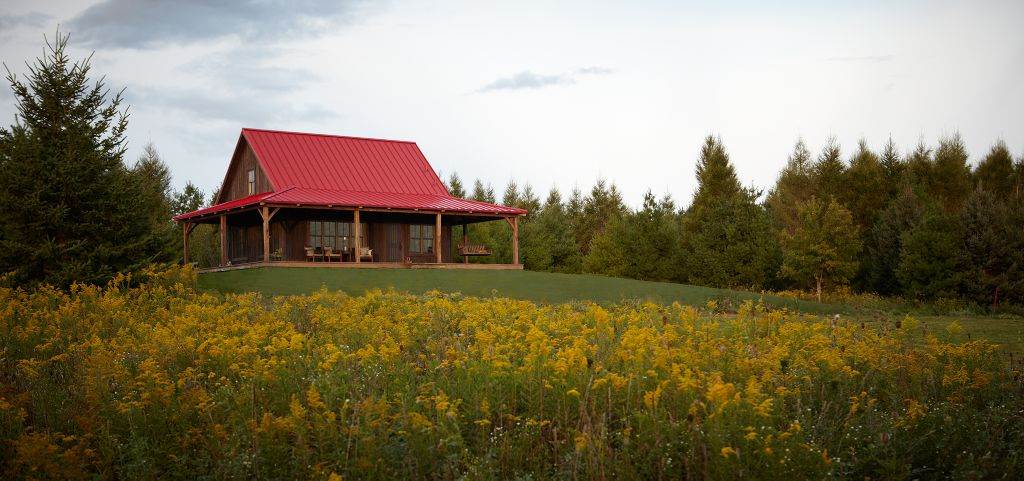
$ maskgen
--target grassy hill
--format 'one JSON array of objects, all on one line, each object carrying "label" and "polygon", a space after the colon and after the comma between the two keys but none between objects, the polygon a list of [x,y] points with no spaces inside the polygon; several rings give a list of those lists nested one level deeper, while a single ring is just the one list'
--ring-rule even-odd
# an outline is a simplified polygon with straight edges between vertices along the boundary
[{"label": "grassy hill", "polygon": [[199,287],[224,292],[242,292],[257,291],[267,295],[309,294],[322,286],[330,290],[341,290],[351,294],[359,294],[370,289],[392,287],[400,291],[421,293],[434,289],[483,297],[495,295],[547,303],[558,303],[576,300],[589,300],[600,303],[612,303],[635,299],[664,303],[678,302],[691,305],[702,305],[713,299],[737,304],[748,299],[763,299],[770,305],[808,312],[827,313],[841,311],[840,307],[775,296],[763,296],[757,293],[661,282],[653,282],[600,276],[524,271],[422,269],[358,269],[273,267],[209,273],[199,276]]},{"label": "grassy hill", "polygon": [[[199,288],[235,293],[256,291],[268,296],[310,293],[323,287],[356,295],[375,288],[398,290],[418,294],[434,289],[481,297],[494,295],[550,303],[586,300],[607,304],[636,299],[664,303],[677,302],[688,305],[703,305],[712,299],[735,306],[747,299],[763,300],[770,306],[817,314],[839,313],[873,324],[886,318],[899,319],[908,312],[904,308],[888,309],[867,309],[843,304],[825,304],[757,293],[672,283],[643,281],[599,276],[521,271],[406,269],[360,269],[272,267],[208,273],[199,276]],[[922,323],[922,340],[926,333],[944,333],[954,319],[963,326],[966,338],[985,338],[1004,345],[1012,352],[1024,352],[1024,322],[1020,318],[967,315],[940,316],[922,313],[913,313]]]}]

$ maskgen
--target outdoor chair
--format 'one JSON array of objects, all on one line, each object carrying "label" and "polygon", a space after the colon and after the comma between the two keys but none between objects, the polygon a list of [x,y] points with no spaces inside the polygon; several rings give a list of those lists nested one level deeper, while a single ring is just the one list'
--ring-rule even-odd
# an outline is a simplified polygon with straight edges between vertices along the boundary
[{"label": "outdoor chair", "polygon": [[322,252],[318,252],[318,248],[314,248],[306,245],[305,249],[306,257],[307,261],[316,262],[317,258],[323,259],[323,255]]}]

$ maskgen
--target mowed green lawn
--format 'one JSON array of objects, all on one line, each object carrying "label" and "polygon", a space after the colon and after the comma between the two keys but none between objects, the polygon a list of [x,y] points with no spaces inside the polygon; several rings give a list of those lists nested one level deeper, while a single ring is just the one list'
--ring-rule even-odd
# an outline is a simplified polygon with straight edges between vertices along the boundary
[{"label": "mowed green lawn", "polygon": [[[275,267],[207,273],[199,275],[199,287],[203,289],[236,293],[256,291],[268,296],[312,293],[322,287],[358,295],[368,290],[389,288],[418,294],[434,289],[474,296],[499,296],[523,299],[546,303],[556,303],[585,300],[608,304],[637,299],[663,303],[676,302],[703,307],[709,300],[717,300],[722,306],[737,306],[744,300],[764,300],[769,306],[816,314],[840,314],[874,324],[885,318],[894,319],[902,318],[903,314],[871,312],[862,312],[845,305],[817,303],[751,292],[711,288],[673,283],[641,281],[600,276],[521,271],[484,270],[293,268]],[[1019,354],[1024,353],[1024,320],[1016,317],[954,316],[919,315],[923,332],[947,335],[946,328],[954,319],[964,327],[960,339],[988,339],[1005,345],[1009,350]]]},{"label": "mowed green lawn", "polygon": [[[678,302],[691,305],[704,305],[708,300],[731,301],[736,305],[747,299],[757,300],[763,297],[758,293],[711,288],[672,283],[643,281],[599,276],[512,270],[412,269],[360,269],[271,267],[208,273],[199,275],[199,288],[228,292],[244,292],[257,291],[267,295],[308,294],[322,287],[357,295],[374,288],[389,288],[418,294],[434,289],[474,296],[499,296],[523,299],[546,303],[559,303],[577,300],[585,300],[608,304],[637,299],[663,303]],[[833,306],[774,296],[765,296],[765,302],[775,307],[785,307],[804,312],[827,313],[833,311]]]}]

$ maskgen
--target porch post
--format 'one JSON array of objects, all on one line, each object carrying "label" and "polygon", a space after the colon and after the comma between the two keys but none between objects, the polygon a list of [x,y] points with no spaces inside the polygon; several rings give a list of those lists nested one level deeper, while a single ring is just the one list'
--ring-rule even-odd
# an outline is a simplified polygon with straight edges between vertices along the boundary
[{"label": "porch post", "polygon": [[191,228],[190,229],[191,224],[188,222],[182,222],[183,234],[183,265],[189,265],[189,239]]},{"label": "porch post", "polygon": [[512,250],[513,264],[519,265],[519,252],[518,229],[518,216],[512,218],[512,227],[513,241]]},{"label": "porch post", "polygon": [[436,260],[438,264],[442,263],[441,233],[441,227],[442,223],[441,218],[441,214],[439,211],[436,215],[435,227],[434,236],[434,248]]},{"label": "porch post", "polygon": [[262,226],[263,228],[263,263],[269,263],[270,259],[270,245],[269,224],[270,216],[267,205],[260,208],[260,212],[263,222]]},{"label": "porch post", "polygon": [[221,214],[220,217],[220,262],[219,266],[226,266],[228,261],[227,238],[227,227],[226,214]]},{"label": "porch post", "polygon": [[354,220],[353,227],[355,232],[354,235],[354,250],[353,255],[355,263],[361,263],[361,240],[360,217],[360,211],[358,208],[354,210]]},{"label": "porch post", "polygon": [[[462,243],[463,247],[463,251],[466,252],[466,246],[468,246],[468,237],[467,224],[463,222],[462,227],[463,238]],[[469,255],[463,255],[465,265],[468,264]]]}]

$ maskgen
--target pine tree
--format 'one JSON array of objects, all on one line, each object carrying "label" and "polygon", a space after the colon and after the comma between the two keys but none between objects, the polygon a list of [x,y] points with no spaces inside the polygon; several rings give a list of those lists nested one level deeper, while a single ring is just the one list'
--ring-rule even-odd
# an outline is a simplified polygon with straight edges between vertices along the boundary
[{"label": "pine tree", "polygon": [[975,185],[999,198],[1006,198],[1015,194],[1016,174],[1013,159],[1005,143],[1000,139],[990,150],[988,154],[984,157],[976,168],[973,174]]},{"label": "pine tree", "polygon": [[171,205],[171,215],[175,216],[200,209],[204,204],[204,195],[200,189],[190,182],[187,182],[185,187],[180,191],[174,194]]},{"label": "pine tree", "polygon": [[693,200],[682,221],[683,228],[679,275],[691,283],[719,287],[761,287],[770,283],[778,263],[778,248],[770,217],[765,209],[755,202],[760,193],[741,186],[720,139],[710,136],[705,141],[697,167],[698,187]]},{"label": "pine tree", "polygon": [[958,218],[948,213],[936,203],[926,207],[922,219],[910,229],[902,233],[900,261],[896,274],[905,295],[920,299],[955,298],[958,294],[958,289],[963,279],[964,263],[962,247],[963,237],[962,226]]},{"label": "pine tree", "polygon": [[730,199],[740,195],[743,189],[738,179],[734,168],[730,161],[720,138],[709,134],[705,139],[696,168],[696,175],[698,186],[690,206],[690,211],[697,211],[717,202],[721,199]]},{"label": "pine tree", "polygon": [[43,282],[65,287],[74,282],[103,283],[119,271],[134,271],[153,256],[153,220],[140,213],[149,209],[142,202],[141,184],[123,163],[127,117],[121,92],[111,96],[102,79],[91,81],[89,58],[73,64],[67,53],[68,36],[58,34],[44,55],[29,67],[25,82],[9,71],[7,77],[17,102],[18,114],[14,125],[0,131],[0,244],[0,271],[13,272],[13,281],[20,284]]},{"label": "pine tree", "polygon": [[889,200],[886,183],[886,174],[878,156],[871,151],[867,145],[866,141],[862,139],[858,145],[858,150],[851,160],[850,165],[845,176],[845,183],[843,204],[848,207],[862,236],[869,232],[876,220],[878,215],[885,207]]},{"label": "pine tree", "polygon": [[626,210],[620,194],[614,185],[609,186],[604,179],[598,179],[588,195],[583,201],[576,228],[577,245],[581,248],[581,254],[585,256],[591,249],[591,239],[603,232],[610,221],[622,215]]},{"label": "pine tree", "polygon": [[593,238],[593,247],[583,260],[584,271],[605,275],[638,279],[664,281],[677,279],[676,260],[679,254],[678,234],[674,202],[667,196],[659,202],[649,190],[645,196],[642,209],[636,212],[627,212],[611,221],[606,229]]},{"label": "pine tree", "polygon": [[465,198],[466,194],[465,189],[457,173],[454,172],[450,175],[449,180],[448,185],[447,185],[449,193],[452,197],[459,198]]},{"label": "pine tree", "polygon": [[924,212],[924,205],[922,201],[910,186],[906,185],[898,196],[894,198],[880,215],[873,228],[866,247],[864,261],[868,264],[865,268],[865,278],[868,289],[882,295],[898,295],[903,291],[896,276],[902,250],[903,233],[913,228],[920,220]]},{"label": "pine tree", "polygon": [[529,225],[528,229],[536,231],[536,241],[530,249],[525,251],[525,267],[534,270],[545,270],[561,272],[579,272],[581,259],[569,219],[565,207],[562,202],[560,193],[556,188],[552,188],[543,206]]},{"label": "pine tree", "polygon": [[771,215],[776,229],[792,233],[795,229],[798,222],[797,207],[811,198],[814,191],[811,176],[811,155],[802,139],[798,139],[786,165],[781,172],[772,191],[768,194],[765,205]]},{"label": "pine tree", "polygon": [[1014,284],[1024,282],[1024,235],[1024,225],[1016,222],[1006,203],[1002,202],[993,194],[979,187],[970,196],[961,215],[961,221],[964,227],[965,281],[962,290],[966,297],[982,304],[998,305],[1011,297],[1016,289]]},{"label": "pine tree", "polygon": [[884,148],[880,157],[880,162],[884,173],[886,190],[887,203],[891,201],[898,193],[901,180],[904,176],[906,167],[893,140],[890,136]]},{"label": "pine tree", "polygon": [[782,275],[796,282],[803,287],[812,286],[815,290],[819,302],[825,285],[842,285],[852,277],[857,268],[856,255],[861,246],[850,212],[833,199],[825,201],[815,198],[801,205],[799,212],[800,223],[794,234],[784,233],[782,238],[783,256]]},{"label": "pine tree", "polygon": [[841,149],[835,137],[830,137],[813,166],[812,181],[815,188],[815,195],[821,199],[834,199],[841,202],[848,197],[845,187],[846,166],[842,159]]},{"label": "pine tree", "polygon": [[503,197],[502,204],[508,206],[518,206],[521,202],[521,198],[516,180],[510,180],[506,187]]},{"label": "pine tree", "polygon": [[151,225],[151,234],[148,239],[149,247],[144,250],[153,253],[148,262],[163,262],[172,260],[178,257],[182,251],[181,246],[182,240],[178,234],[178,230],[172,220],[172,199],[170,170],[162,160],[154,145],[150,142],[144,148],[142,153],[130,172],[138,184],[139,191],[137,215],[145,217]]},{"label": "pine tree", "polygon": [[929,194],[939,202],[947,212],[959,212],[963,206],[972,189],[971,172],[968,163],[968,153],[959,133],[952,136],[940,139],[939,147],[935,150],[934,161],[933,178],[929,186]]}]

